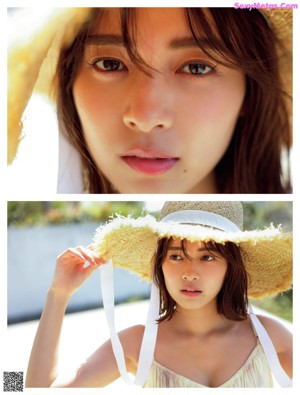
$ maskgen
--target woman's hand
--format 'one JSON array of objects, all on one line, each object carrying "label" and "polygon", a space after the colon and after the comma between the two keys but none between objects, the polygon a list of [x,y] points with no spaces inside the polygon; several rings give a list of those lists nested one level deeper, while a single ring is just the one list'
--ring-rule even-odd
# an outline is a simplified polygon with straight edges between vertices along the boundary
[{"label": "woman's hand", "polygon": [[102,258],[97,256],[90,246],[86,247],[81,246],[74,248],[69,248],[57,257],[55,273],[53,279],[50,289],[53,292],[63,294],[70,297],[99,266],[107,262]]}]

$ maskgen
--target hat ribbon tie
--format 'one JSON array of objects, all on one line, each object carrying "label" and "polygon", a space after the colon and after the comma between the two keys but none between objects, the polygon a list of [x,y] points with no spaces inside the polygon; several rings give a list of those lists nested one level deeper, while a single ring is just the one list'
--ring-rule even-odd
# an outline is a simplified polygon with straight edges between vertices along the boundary
[{"label": "hat ribbon tie", "polygon": [[277,353],[273,344],[266,330],[257,317],[253,311],[251,305],[248,306],[249,314],[250,318],[255,329],[268,362],[270,368],[276,380],[281,387],[285,388],[292,387],[292,381],[286,373],[282,367],[278,358]]},{"label": "hat ribbon tie", "polygon": [[111,259],[105,264],[100,266],[100,277],[104,309],[110,334],[113,351],[115,356],[119,371],[123,379],[127,384],[141,386],[146,382],[153,359],[157,335],[158,325],[156,321],[159,316],[159,311],[160,299],[158,287],[154,284],[152,284],[149,309],[142,342],[138,365],[136,376],[133,382],[127,371],[123,348],[115,328],[114,309],[115,311],[114,296],[113,269],[113,265]]},{"label": "hat ribbon tie", "polygon": [[210,212],[199,210],[183,210],[181,211],[177,211],[169,214],[162,218],[160,222],[174,222],[182,224],[187,224],[202,225],[218,229],[222,231],[229,232],[238,232],[242,230],[238,226],[228,219],[220,215]]}]

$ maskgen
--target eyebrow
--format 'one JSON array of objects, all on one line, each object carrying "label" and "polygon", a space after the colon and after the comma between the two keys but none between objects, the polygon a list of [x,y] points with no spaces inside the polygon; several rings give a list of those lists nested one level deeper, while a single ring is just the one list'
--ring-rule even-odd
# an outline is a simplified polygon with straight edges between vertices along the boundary
[{"label": "eyebrow", "polygon": [[[86,40],[86,44],[91,45],[100,45],[107,46],[111,45],[120,47],[124,47],[124,41],[122,35],[108,34],[93,34],[87,36]],[[210,47],[209,41],[205,38],[200,39],[199,38],[197,42],[194,37],[186,36],[187,37],[176,38],[172,39],[167,46],[171,49],[197,48],[203,47],[206,48]]]},{"label": "eyebrow", "polygon": [[119,35],[105,34],[95,34],[91,35],[88,35],[86,39],[86,44],[93,45],[108,45],[123,46],[124,48],[124,42],[123,37]]},{"label": "eyebrow", "polygon": [[191,48],[195,48],[195,47],[199,48],[201,44],[201,47],[209,47],[210,45],[208,40],[204,38],[200,39],[199,38],[197,42],[194,37],[190,37],[188,36],[186,37],[176,38],[172,40],[169,44],[169,47],[173,49]]},{"label": "eyebrow", "polygon": [[[171,246],[167,248],[169,249],[167,250],[178,251],[183,251],[182,247]],[[200,248],[197,250],[198,252],[205,251],[209,252],[211,250],[206,249],[208,248],[203,247],[201,248]]]}]

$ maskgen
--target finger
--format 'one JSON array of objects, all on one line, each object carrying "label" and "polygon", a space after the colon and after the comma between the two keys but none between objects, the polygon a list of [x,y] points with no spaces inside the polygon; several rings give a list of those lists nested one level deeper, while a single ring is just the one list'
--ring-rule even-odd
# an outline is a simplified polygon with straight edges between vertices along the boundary
[{"label": "finger", "polygon": [[70,255],[76,258],[79,258],[81,261],[85,261],[86,259],[85,255],[82,253],[81,246],[77,246],[79,247],[71,248],[69,249],[70,253]]},{"label": "finger", "polygon": [[70,247],[57,257],[57,259],[62,263],[60,264],[68,265],[66,264],[73,265],[84,265],[86,261],[90,265],[94,267],[97,267],[102,264],[106,263],[106,262],[103,258],[98,256],[95,252],[82,246],[79,246],[75,247]]},{"label": "finger", "polygon": [[76,248],[70,247],[58,256],[57,259],[63,262],[64,263],[72,263],[72,260],[74,264],[74,260],[75,258],[78,262],[78,258],[81,261],[85,261],[85,258],[84,258],[77,246]]},{"label": "finger", "polygon": [[100,265],[105,263],[105,260],[101,257],[100,257],[93,251],[85,247],[81,246],[80,245],[79,250],[80,252],[90,264],[97,267]]},{"label": "finger", "polygon": [[94,244],[91,244],[84,248],[88,249],[88,250],[92,255],[96,261],[100,264],[105,264],[106,262],[106,260],[101,256],[99,256],[99,253],[98,253],[94,250],[95,246]]}]

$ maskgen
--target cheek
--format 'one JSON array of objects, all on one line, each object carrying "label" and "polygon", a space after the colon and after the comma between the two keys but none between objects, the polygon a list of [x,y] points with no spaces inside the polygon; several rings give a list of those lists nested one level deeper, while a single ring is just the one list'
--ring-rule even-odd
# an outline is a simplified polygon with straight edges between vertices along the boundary
[{"label": "cheek", "polygon": [[215,132],[219,135],[232,133],[243,103],[245,92],[245,78],[239,71],[230,71],[220,79],[207,80],[200,90],[194,90],[189,96],[185,95],[185,102],[183,106],[185,109],[185,120],[191,128],[199,130],[208,130],[210,133]]},{"label": "cheek", "polygon": [[211,271],[210,275],[211,281],[215,283],[217,285],[222,286],[226,275],[227,269],[227,262],[220,262],[220,264],[214,269],[216,270]]},{"label": "cheek", "polygon": [[[212,82],[210,87],[204,87],[201,95],[197,93],[201,100],[196,100],[196,95],[191,103],[186,96],[186,102],[184,106],[188,111],[181,115],[181,124],[185,126],[184,140],[184,144],[189,150],[189,158],[199,158],[200,154],[202,159],[202,168],[206,165],[208,168],[216,165],[226,151],[231,141],[243,102],[245,91],[245,84],[243,76],[239,76],[238,84],[234,84],[229,80],[222,80],[219,84]],[[193,161],[195,170],[197,172],[198,161]]]},{"label": "cheek", "polygon": [[[113,115],[116,104],[116,100],[103,89],[94,79],[90,77],[88,73],[80,72],[73,86],[73,92],[76,108],[84,130],[85,134],[95,133],[99,134],[105,128],[111,126],[115,118]],[[113,131],[115,128],[112,128]]]},{"label": "cheek", "polygon": [[174,280],[179,277],[178,268],[174,265],[169,265],[168,263],[164,263],[162,266],[162,270],[166,284],[173,281]]}]

